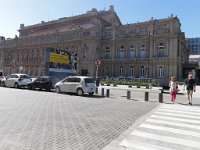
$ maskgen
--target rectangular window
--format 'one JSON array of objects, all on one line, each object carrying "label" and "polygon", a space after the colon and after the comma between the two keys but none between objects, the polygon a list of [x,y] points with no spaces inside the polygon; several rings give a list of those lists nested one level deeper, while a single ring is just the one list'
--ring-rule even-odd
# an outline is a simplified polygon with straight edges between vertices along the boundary
[{"label": "rectangular window", "polygon": [[136,52],[134,48],[130,48],[129,58],[132,59],[136,57]]},{"label": "rectangular window", "polygon": [[159,24],[161,25],[157,25],[157,29],[166,29],[166,24]]},{"label": "rectangular window", "polygon": [[141,67],[140,72],[140,76],[143,77],[145,76],[145,71],[144,67]]},{"label": "rectangular window", "polygon": [[83,31],[83,36],[89,36],[90,34],[90,32],[88,31],[84,32]]},{"label": "rectangular window", "polygon": [[124,67],[120,67],[120,70],[119,75],[122,76],[123,76],[124,69],[122,68]]},{"label": "rectangular window", "polygon": [[164,48],[164,46],[158,46],[157,55],[157,57],[165,57]]},{"label": "rectangular window", "polygon": [[144,59],[145,57],[146,59],[146,51],[142,50],[140,52],[140,58]]},{"label": "rectangular window", "polygon": [[158,76],[159,78],[163,78],[164,76],[164,68],[163,67],[159,67],[158,70]]},{"label": "rectangular window", "polygon": [[133,77],[134,75],[134,68],[132,66],[129,70],[129,76]]}]

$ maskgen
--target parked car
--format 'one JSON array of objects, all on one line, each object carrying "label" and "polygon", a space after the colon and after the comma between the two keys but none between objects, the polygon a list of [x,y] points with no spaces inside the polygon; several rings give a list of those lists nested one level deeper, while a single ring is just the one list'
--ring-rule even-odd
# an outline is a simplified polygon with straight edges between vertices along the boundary
[{"label": "parked car", "polygon": [[3,74],[3,72],[4,71],[0,70],[0,84],[1,86],[1,81],[5,78]]},{"label": "parked car", "polygon": [[55,87],[57,93],[66,92],[75,93],[80,96],[85,95],[83,94],[87,93],[92,96],[94,94],[95,90],[95,85],[94,81],[91,77],[85,76],[71,76],[67,77],[56,84]]},{"label": "parked car", "polygon": [[59,79],[55,77],[51,76],[41,76],[37,78],[31,82],[30,81],[27,85],[27,87],[29,90],[36,89],[51,91],[51,89],[55,89],[55,85],[58,81],[59,83]]},{"label": "parked car", "polygon": [[9,87],[12,87],[19,88],[23,86],[26,86],[29,81],[30,83],[31,79],[27,74],[11,74],[9,75],[3,79],[2,80],[1,84],[4,88],[5,86]]}]

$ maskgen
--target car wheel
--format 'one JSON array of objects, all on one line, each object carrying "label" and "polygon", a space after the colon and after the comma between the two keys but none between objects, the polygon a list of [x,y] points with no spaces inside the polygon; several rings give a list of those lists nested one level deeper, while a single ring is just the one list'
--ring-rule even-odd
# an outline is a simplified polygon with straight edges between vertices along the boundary
[{"label": "car wheel", "polygon": [[27,86],[28,90],[32,90],[32,86],[30,85]]},{"label": "car wheel", "polygon": [[19,87],[18,83],[15,83],[14,86],[15,88],[19,88]]},{"label": "car wheel", "polygon": [[94,92],[88,94],[91,96],[95,95],[94,94]]},{"label": "car wheel", "polygon": [[6,86],[5,83],[6,82],[2,82],[1,84],[4,88]]},{"label": "car wheel", "polygon": [[60,88],[61,87],[56,87],[55,91],[56,89],[56,93],[61,93]]},{"label": "car wheel", "polygon": [[79,88],[79,90],[78,88],[76,93],[78,96],[82,96],[84,94],[82,89]]}]

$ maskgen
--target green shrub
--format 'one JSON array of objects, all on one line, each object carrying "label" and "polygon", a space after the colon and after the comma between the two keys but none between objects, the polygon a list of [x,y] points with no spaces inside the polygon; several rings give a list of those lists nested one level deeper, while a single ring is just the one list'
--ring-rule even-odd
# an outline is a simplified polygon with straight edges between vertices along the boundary
[{"label": "green shrub", "polygon": [[153,86],[159,86],[159,82],[153,82],[147,81],[149,82],[141,81],[137,81],[123,80],[118,80],[104,79],[105,80],[101,80],[100,83],[103,84],[108,84],[123,85],[131,85],[135,86],[133,85],[138,86],[149,86],[151,84]]}]

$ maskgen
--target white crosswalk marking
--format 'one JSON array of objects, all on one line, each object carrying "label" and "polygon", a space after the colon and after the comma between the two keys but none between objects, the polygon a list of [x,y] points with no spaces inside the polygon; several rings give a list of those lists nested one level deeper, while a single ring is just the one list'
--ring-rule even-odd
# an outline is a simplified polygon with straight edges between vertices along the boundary
[{"label": "white crosswalk marking", "polygon": [[158,109],[143,122],[137,128],[133,130],[127,138],[122,140],[119,145],[124,147],[125,149],[146,150],[174,150],[178,149],[185,150],[195,150],[200,149],[200,107],[176,105],[170,105],[164,104]]},{"label": "white crosswalk marking", "polygon": [[170,110],[166,108],[161,108],[163,109],[159,109],[159,111],[164,112],[171,112],[175,113],[184,114],[189,115],[187,114],[195,115],[200,117],[200,112],[190,112],[184,111],[184,112],[180,110]]},{"label": "white crosswalk marking", "polygon": [[142,150],[174,150],[176,149],[172,149],[161,147],[159,146],[146,143],[134,142],[127,140],[123,140],[121,143],[121,145],[126,145],[130,148],[136,148],[137,146],[137,149]]},{"label": "white crosswalk marking", "polygon": [[188,131],[189,130],[174,129],[175,128],[161,126],[148,124],[143,123],[143,124],[140,125],[140,127],[144,128],[157,130],[161,131],[165,131],[168,132],[182,134],[187,135],[191,136],[190,135],[198,137],[200,137],[200,132]]}]

